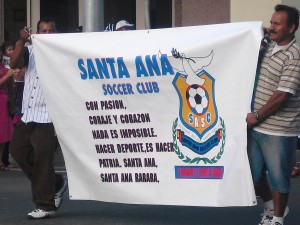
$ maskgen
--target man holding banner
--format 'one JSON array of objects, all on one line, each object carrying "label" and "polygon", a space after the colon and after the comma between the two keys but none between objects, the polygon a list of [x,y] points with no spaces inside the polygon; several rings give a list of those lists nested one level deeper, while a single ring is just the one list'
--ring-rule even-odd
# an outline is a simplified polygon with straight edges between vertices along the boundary
[{"label": "man holding banner", "polygon": [[[36,71],[34,55],[32,45],[24,48],[25,44],[30,36],[29,29],[26,27],[20,31],[20,38],[16,45],[15,50],[11,57],[10,66],[14,68],[26,66],[25,82],[22,107],[22,111],[23,115],[20,122],[16,126],[11,145],[11,153],[13,157],[25,174],[31,180],[31,186],[33,202],[36,204],[37,209],[28,214],[28,217],[32,219],[40,219],[54,216],[56,209],[60,206],[63,194],[67,187],[67,183],[61,175],[55,173],[53,165],[55,147],[57,142],[54,127],[50,118],[40,85],[39,80],[39,76]],[[37,25],[37,34],[45,34],[56,33],[56,28],[55,23],[51,18],[40,20]]]},{"label": "man holding banner", "polygon": [[[299,99],[300,95],[300,57],[299,46],[295,39],[295,33],[299,25],[299,12],[296,8],[283,5],[276,5],[274,14],[271,19],[269,31],[272,42],[267,48],[261,64],[258,68],[258,81],[256,89],[254,93],[254,111],[248,114],[246,120],[248,125],[251,129],[248,134],[248,155],[254,184],[257,195],[260,195],[265,203],[264,213],[260,225],[283,225],[283,219],[288,212],[287,202],[290,190],[290,174],[294,164],[295,156],[300,125],[300,115],[299,111],[300,103]],[[270,179],[271,190],[270,190],[267,179],[267,173]]]}]

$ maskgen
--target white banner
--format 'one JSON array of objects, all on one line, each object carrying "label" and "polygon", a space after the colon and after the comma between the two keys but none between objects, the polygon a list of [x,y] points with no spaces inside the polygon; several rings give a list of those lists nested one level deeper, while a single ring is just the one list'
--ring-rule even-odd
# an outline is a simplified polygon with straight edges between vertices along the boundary
[{"label": "white banner", "polygon": [[261,22],[238,23],[165,29],[116,32],[38,35],[32,37],[37,69],[49,111],[59,138],[65,160],[68,175],[70,198],[124,203],[205,206],[249,206],[257,204],[249,167],[246,148],[246,115],[249,111],[261,37]]}]

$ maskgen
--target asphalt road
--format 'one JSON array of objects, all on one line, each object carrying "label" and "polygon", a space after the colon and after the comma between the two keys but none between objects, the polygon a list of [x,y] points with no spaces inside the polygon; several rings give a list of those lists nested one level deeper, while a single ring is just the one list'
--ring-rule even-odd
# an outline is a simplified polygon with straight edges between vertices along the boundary
[{"label": "asphalt road", "polygon": [[[259,221],[262,210],[262,202],[258,198],[258,205],[250,207],[227,207],[223,208],[207,207],[165,206],[141,205],[124,204],[89,201],[79,201],[69,200],[68,196],[68,192],[65,193],[64,200],[61,207],[57,212],[55,217],[50,219],[36,220],[31,220],[27,219],[27,213],[35,208],[31,201],[30,184],[28,180],[18,168],[5,172],[0,172],[0,225],[33,225],[37,224],[42,225],[102,225],[257,225]],[[285,221],[285,225],[300,225],[300,177],[292,179],[292,190],[289,202],[290,212]],[[61,160],[56,165],[57,170],[67,177],[64,166],[61,165]]]}]

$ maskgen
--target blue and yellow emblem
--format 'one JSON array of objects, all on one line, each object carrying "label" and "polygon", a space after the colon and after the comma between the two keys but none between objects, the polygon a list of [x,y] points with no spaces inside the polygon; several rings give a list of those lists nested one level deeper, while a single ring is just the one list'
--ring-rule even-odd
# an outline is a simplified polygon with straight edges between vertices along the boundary
[{"label": "blue and yellow emblem", "polygon": [[[185,162],[192,163],[198,163],[201,161],[212,164],[217,162],[222,156],[224,149],[226,133],[225,132],[225,124],[222,118],[218,114],[217,106],[215,98],[215,79],[206,70],[202,69],[207,66],[212,62],[213,56],[213,50],[208,56],[188,58],[173,49],[172,54],[175,60],[181,60],[182,69],[178,69],[173,81],[173,85],[175,88],[179,97],[179,119],[182,125],[181,127],[178,127],[178,119],[175,120],[173,126],[173,138],[174,150],[178,157]],[[179,148],[178,141],[184,146],[198,155],[204,156],[211,151],[216,149],[217,146],[220,146],[219,150],[213,158],[198,157],[192,158],[183,153]]]},{"label": "blue and yellow emblem", "polygon": [[[214,90],[214,78],[208,74],[205,70],[201,70],[203,71],[197,75],[205,82],[201,85],[197,84],[192,84],[190,85],[186,83],[187,76],[177,73],[174,79],[173,84],[179,96],[180,101],[179,112],[179,116],[182,123],[185,127],[195,133],[199,137],[200,141],[206,133],[216,126],[218,119],[218,113],[215,101]],[[178,130],[177,135],[180,142],[185,146],[189,148],[196,153],[202,155],[206,153],[214,147],[218,145],[221,138],[221,131],[216,132],[216,133],[203,143],[196,142],[182,131]]]}]

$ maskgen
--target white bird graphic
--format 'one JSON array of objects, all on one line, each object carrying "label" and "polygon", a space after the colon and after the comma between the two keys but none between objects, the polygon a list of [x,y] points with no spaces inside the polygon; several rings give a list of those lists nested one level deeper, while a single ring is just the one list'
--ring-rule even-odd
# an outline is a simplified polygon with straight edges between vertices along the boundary
[{"label": "white bird graphic", "polygon": [[[212,62],[213,56],[213,49],[207,56],[201,57],[186,57],[184,53],[181,53],[177,52],[177,50],[173,48],[172,51],[172,56],[168,56],[168,59],[172,66],[172,68],[182,74],[187,75],[186,83],[189,85],[195,84],[202,85],[205,83],[205,79],[199,77],[197,74],[203,70],[203,68],[208,66]],[[182,61],[179,64],[178,61]],[[160,53],[159,51],[159,55],[160,57]]]}]

